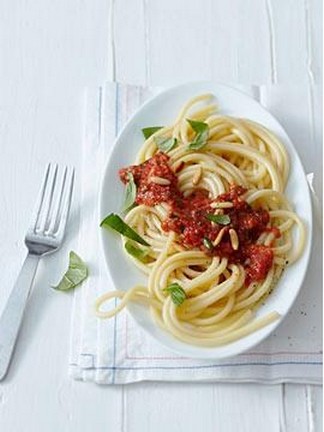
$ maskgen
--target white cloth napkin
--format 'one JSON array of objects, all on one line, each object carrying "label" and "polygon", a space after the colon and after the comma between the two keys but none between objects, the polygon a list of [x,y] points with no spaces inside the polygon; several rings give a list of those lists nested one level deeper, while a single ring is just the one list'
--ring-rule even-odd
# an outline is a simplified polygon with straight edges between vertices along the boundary
[{"label": "white cloth napkin", "polygon": [[[71,346],[69,367],[70,375],[76,379],[91,381],[103,384],[119,384],[135,382],[143,380],[166,381],[206,381],[241,382],[253,381],[273,383],[284,382],[310,383],[317,384],[321,382],[322,367],[321,334],[321,253],[320,236],[315,234],[317,229],[315,223],[314,247],[308,274],[298,299],[285,321],[267,340],[252,350],[236,357],[219,361],[203,361],[180,357],[161,346],[137,326],[126,311],[111,320],[98,320],[93,313],[93,304],[96,297],[107,290],[115,289],[106,269],[99,239],[98,195],[102,173],[116,135],[129,117],[144,101],[160,90],[112,83],[108,83],[97,89],[89,89],[86,94],[85,127],[83,155],[81,221],[78,252],[90,266],[90,276],[81,288],[75,290],[72,321]],[[280,103],[289,100],[289,93],[298,91],[297,87],[292,90],[273,87],[244,87],[244,91],[264,102],[266,99],[269,110],[274,107],[277,117]],[[287,102],[284,109],[289,109]]]}]

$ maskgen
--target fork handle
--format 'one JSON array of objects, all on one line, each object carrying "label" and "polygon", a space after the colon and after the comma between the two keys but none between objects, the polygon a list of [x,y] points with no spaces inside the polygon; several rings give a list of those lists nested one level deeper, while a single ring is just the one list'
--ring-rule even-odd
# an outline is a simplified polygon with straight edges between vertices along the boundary
[{"label": "fork handle", "polygon": [[26,304],[30,291],[39,261],[39,256],[28,254],[24,262],[20,272],[0,319],[0,381],[4,378],[8,370],[16,342],[23,316]]}]

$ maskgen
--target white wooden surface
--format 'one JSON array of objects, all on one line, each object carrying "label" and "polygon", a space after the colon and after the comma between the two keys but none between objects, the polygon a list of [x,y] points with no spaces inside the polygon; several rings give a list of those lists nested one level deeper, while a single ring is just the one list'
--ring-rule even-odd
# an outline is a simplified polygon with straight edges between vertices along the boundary
[{"label": "white wooden surface", "polygon": [[[301,108],[301,116],[309,115],[312,144],[318,149],[321,138],[321,97],[317,90],[322,78],[322,0],[163,0],[11,0],[0,2],[0,263],[2,277],[0,296],[0,313],[7,298],[25,252],[22,240],[44,166],[50,160],[72,163],[79,167],[82,129],[80,124],[83,90],[86,85],[97,85],[108,79],[156,85],[168,85],[196,79],[211,79],[252,84],[275,83],[294,83],[308,87],[307,99]],[[296,385],[271,386],[255,385],[143,383],[124,387],[99,387],[89,384],[71,381],[67,376],[69,322],[72,296],[59,294],[49,288],[49,284],[56,280],[64,266],[68,250],[73,246],[78,222],[76,199],[68,241],[60,252],[43,260],[30,299],[12,368],[6,381],[0,383],[0,432],[94,431],[125,431],[129,432],[231,431],[320,431],[322,418],[322,393],[319,387]],[[315,179],[315,186],[320,190],[321,176]]]}]

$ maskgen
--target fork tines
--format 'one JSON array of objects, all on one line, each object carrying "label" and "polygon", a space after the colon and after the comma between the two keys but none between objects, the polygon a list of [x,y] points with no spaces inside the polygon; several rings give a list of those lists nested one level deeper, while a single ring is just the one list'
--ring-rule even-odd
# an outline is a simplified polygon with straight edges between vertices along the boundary
[{"label": "fork tines", "polygon": [[63,236],[69,212],[71,202],[74,180],[75,169],[67,166],[60,168],[57,163],[49,163],[47,166],[43,182],[35,208],[34,215],[30,229],[34,234],[53,236]]}]

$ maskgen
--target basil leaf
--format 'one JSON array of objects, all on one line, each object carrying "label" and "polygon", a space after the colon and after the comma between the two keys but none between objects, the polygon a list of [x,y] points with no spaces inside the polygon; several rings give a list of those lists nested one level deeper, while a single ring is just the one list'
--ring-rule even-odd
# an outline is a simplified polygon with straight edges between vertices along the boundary
[{"label": "basil leaf", "polygon": [[214,249],[213,248],[213,245],[211,241],[211,240],[206,237],[203,238],[203,243],[206,248],[210,250]]},{"label": "basil leaf", "polygon": [[137,190],[136,184],[135,183],[133,174],[129,172],[128,174],[128,178],[129,180],[126,186],[124,203],[122,211],[127,212],[132,207],[135,202]]},{"label": "basil leaf", "polygon": [[186,298],[186,294],[182,287],[177,283],[173,283],[163,290],[171,294],[171,299],[176,306],[180,306],[184,301]]},{"label": "basil leaf", "polygon": [[206,145],[208,141],[208,137],[209,133],[208,130],[204,132],[197,134],[197,135],[194,141],[193,141],[188,145],[188,149],[191,150],[198,150],[205,146]]},{"label": "basil leaf", "polygon": [[110,213],[100,224],[100,226],[106,228],[111,228],[118,232],[122,235],[143,245],[148,246],[150,245],[135,231],[128,225],[117,215],[113,213]]},{"label": "basil leaf", "polygon": [[166,153],[172,149],[177,145],[177,138],[168,138],[158,137],[154,139],[154,140],[157,146],[162,152]]},{"label": "basil leaf", "polygon": [[158,126],[156,127],[147,127],[142,129],[142,132],[145,138],[146,139],[147,139],[154,134],[154,133],[163,128],[162,126]]},{"label": "basil leaf", "polygon": [[192,142],[188,145],[188,149],[191,150],[196,150],[200,149],[207,143],[209,135],[209,127],[207,123],[191,120],[187,119],[188,122],[192,128],[197,134]]},{"label": "basil leaf", "polygon": [[197,133],[201,133],[208,129],[208,125],[207,123],[193,120],[187,119],[187,121],[195,132]]},{"label": "basil leaf", "polygon": [[220,215],[211,214],[207,214],[206,217],[207,219],[220,225],[227,225],[231,223],[231,220],[229,216],[228,215],[224,215],[218,214]]},{"label": "basil leaf", "polygon": [[128,253],[135,258],[144,263],[147,263],[148,261],[148,250],[146,250],[136,247],[138,246],[133,245],[131,241],[127,240],[125,244],[125,248]]},{"label": "basil leaf", "polygon": [[82,260],[75,252],[71,251],[69,255],[69,265],[67,270],[63,276],[61,280],[57,286],[52,286],[54,289],[64,291],[72,289],[79,285],[83,281],[87,278],[88,274],[88,269],[86,265]]}]

